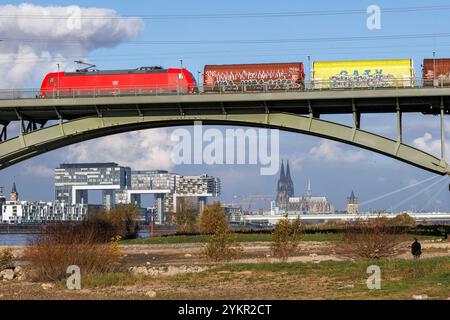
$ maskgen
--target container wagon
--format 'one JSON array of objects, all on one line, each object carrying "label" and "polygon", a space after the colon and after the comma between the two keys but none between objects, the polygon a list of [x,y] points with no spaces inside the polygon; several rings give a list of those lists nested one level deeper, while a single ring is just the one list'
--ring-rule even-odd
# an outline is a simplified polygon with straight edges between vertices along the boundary
[{"label": "container wagon", "polygon": [[256,64],[241,64],[219,65],[206,65],[204,69],[204,92],[240,92],[292,90],[302,90],[304,87],[304,82],[305,76],[303,63],[298,62],[292,63],[278,63]]},{"label": "container wagon", "polygon": [[400,60],[370,60],[348,61],[337,61],[313,62],[313,89],[342,89],[365,88],[381,88],[404,87],[410,87],[414,85],[414,75],[413,62],[410,58]]},{"label": "container wagon", "polygon": [[423,75],[422,75],[424,82],[424,87],[446,87],[450,86],[450,58],[444,58],[440,59],[424,59],[422,71]]}]

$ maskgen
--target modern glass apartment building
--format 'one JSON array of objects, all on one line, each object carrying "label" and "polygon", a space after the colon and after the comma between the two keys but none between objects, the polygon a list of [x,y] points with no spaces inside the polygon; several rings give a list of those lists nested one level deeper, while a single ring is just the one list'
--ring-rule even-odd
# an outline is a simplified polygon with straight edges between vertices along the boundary
[{"label": "modern glass apartment building", "polygon": [[55,197],[57,201],[73,204],[78,203],[88,203],[88,190],[101,190],[103,195],[103,205],[107,208],[113,207],[115,203],[115,192],[124,189],[131,189],[131,169],[128,167],[122,167],[115,163],[81,163],[77,164],[61,164],[55,171]]},{"label": "modern glass apartment building", "polygon": [[132,170],[128,167],[124,167],[114,163],[80,163],[76,164],[61,164],[55,171],[55,197],[57,201],[70,204],[88,204],[88,190],[102,190],[103,206],[108,209],[113,207],[117,204],[133,203],[141,208],[141,196],[147,194],[153,195],[155,199],[156,214],[155,221],[159,223],[165,223],[168,211],[175,211],[177,198],[184,197],[189,197],[198,199],[200,211],[208,197],[218,197],[220,193],[220,179],[206,175],[190,176],[185,176],[163,170]]}]

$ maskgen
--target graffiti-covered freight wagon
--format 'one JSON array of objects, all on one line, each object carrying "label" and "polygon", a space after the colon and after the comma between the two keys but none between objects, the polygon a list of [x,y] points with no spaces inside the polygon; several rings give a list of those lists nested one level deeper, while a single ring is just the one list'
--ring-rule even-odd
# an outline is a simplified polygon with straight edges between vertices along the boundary
[{"label": "graffiti-covered freight wagon", "polygon": [[423,64],[423,70],[422,68],[424,85],[426,87],[436,86],[434,87],[450,86],[450,58],[445,58],[441,59],[424,59]]},{"label": "graffiti-covered freight wagon", "polygon": [[314,89],[333,89],[372,88],[410,87],[413,85],[414,74],[413,63],[411,59],[404,59],[400,60],[370,60],[348,61],[337,61],[313,62],[313,85]]},{"label": "graffiti-covered freight wagon", "polygon": [[242,64],[220,65],[206,65],[204,69],[204,92],[235,92],[240,91],[244,92],[261,91],[298,90],[304,89],[304,82],[305,76],[303,63],[297,62],[295,63],[279,63],[257,64]]}]

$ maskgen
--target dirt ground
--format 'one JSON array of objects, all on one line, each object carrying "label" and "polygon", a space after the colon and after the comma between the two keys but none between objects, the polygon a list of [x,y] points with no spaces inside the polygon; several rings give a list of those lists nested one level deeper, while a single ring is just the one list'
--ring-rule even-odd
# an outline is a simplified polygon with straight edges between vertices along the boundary
[{"label": "dirt ground", "polygon": [[[50,288],[44,288],[41,283],[35,283],[24,281],[0,281],[0,299],[163,299],[229,299],[234,297],[238,299],[301,299],[307,297],[321,299],[333,298],[333,294],[328,290],[331,285],[335,286],[341,276],[332,278],[316,275],[308,281],[302,281],[310,275],[299,275],[286,272],[257,272],[249,270],[235,271],[220,271],[208,274],[206,278],[203,273],[149,278],[133,281],[129,280],[133,277],[130,273],[122,284],[92,286],[78,291],[66,290],[62,283],[54,285]],[[202,254],[203,243],[182,244],[122,245],[121,250],[123,254],[122,261],[124,269],[142,266],[148,268],[196,266],[206,266],[214,269],[213,263],[207,261]],[[341,261],[349,259],[336,254],[333,242],[311,242],[302,242],[297,256],[289,258],[288,262],[309,262],[320,263],[324,261]],[[231,263],[248,263],[252,264],[278,262],[278,260],[270,256],[270,243],[264,242],[242,243],[244,251],[241,258]],[[450,256],[450,242],[437,242],[429,240],[422,242],[423,254],[423,259]],[[343,288],[335,298],[346,298],[346,289],[365,284],[345,279],[338,286]],[[399,254],[397,258],[404,259],[412,259],[406,242],[403,253]],[[19,257],[23,251],[23,247],[13,247],[14,254]],[[290,287],[290,282],[296,283],[293,290],[285,290]],[[436,295],[442,298],[443,292],[439,291]],[[353,294],[348,298],[355,298]]]},{"label": "dirt ground", "polygon": [[[197,243],[190,244],[169,244],[147,245],[131,245],[121,246],[122,251],[125,255],[123,262],[127,267],[136,266],[155,266],[203,264],[209,263],[202,254],[202,249],[205,244]],[[336,254],[334,242],[318,241],[308,241],[300,244],[297,256],[290,258],[289,261],[298,262],[343,261],[349,259]],[[247,263],[276,262],[279,260],[270,256],[270,243],[266,242],[252,242],[242,244],[244,251],[240,259],[231,261],[234,263]],[[436,242],[426,241],[422,243],[423,252],[423,258],[445,256],[450,256],[450,242]],[[411,258],[408,246],[409,243],[404,243],[402,253],[396,257],[407,259]]]}]

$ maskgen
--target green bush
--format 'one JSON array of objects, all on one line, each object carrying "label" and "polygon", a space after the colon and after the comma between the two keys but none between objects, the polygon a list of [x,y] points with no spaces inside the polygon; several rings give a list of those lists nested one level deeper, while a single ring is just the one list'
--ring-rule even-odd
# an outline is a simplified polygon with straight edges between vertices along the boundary
[{"label": "green bush", "polygon": [[205,247],[204,252],[208,259],[216,262],[221,261],[227,261],[238,258],[242,252],[242,248],[232,237],[228,229],[224,228],[217,228],[214,234],[210,235],[207,243]]},{"label": "green bush", "polygon": [[275,227],[273,234],[274,239],[271,246],[271,250],[273,255],[281,260],[285,261],[296,252],[302,236],[304,232],[304,227],[303,227],[299,218],[291,222],[286,216],[285,218],[280,220]]},{"label": "green bush", "polygon": [[401,213],[403,214],[400,214],[390,220],[390,225],[396,227],[412,227],[412,228],[416,226],[416,220],[406,213]]}]

